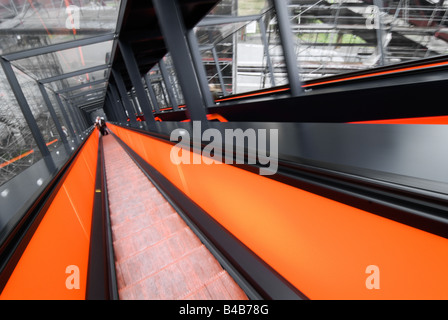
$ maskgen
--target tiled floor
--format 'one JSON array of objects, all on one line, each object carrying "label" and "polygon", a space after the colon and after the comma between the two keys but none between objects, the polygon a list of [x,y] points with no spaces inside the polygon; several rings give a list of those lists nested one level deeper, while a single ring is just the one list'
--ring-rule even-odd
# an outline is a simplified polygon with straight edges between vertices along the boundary
[{"label": "tiled floor", "polygon": [[248,299],[244,293],[176,212],[146,177],[122,148],[111,134],[103,137],[109,203],[116,263],[119,299]]}]

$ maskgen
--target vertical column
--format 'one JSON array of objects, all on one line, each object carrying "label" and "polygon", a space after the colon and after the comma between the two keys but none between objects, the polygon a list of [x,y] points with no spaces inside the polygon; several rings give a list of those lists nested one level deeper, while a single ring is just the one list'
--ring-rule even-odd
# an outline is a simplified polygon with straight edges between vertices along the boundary
[{"label": "vertical column", "polygon": [[[133,101],[134,107],[136,114],[140,114],[143,111],[140,105],[140,103],[135,93],[131,91],[130,93],[131,97],[131,99],[132,103]],[[150,106],[152,105],[150,104],[149,104]]]},{"label": "vertical column", "polygon": [[374,19],[377,19],[376,25],[377,25],[376,29],[377,43],[379,56],[379,60],[382,66],[385,65],[385,37],[382,18],[381,11],[383,8],[383,1],[381,0],[373,0],[374,7],[375,13]]},{"label": "vertical column", "polygon": [[182,89],[187,107],[187,111],[192,121],[202,121],[202,127],[206,127],[207,120],[206,113],[206,108],[198,82],[198,77],[192,59],[186,37],[186,31],[184,22],[182,18],[182,14],[176,0],[153,0],[154,9],[155,9],[165,42],[171,55],[176,72],[178,77],[179,83]]},{"label": "vertical column", "polygon": [[119,95],[115,86],[113,83],[109,83],[109,88],[111,95],[111,100],[113,100],[113,104],[112,107],[117,110],[117,114],[118,118],[117,121],[127,122],[127,116],[125,112],[124,108],[119,98]]},{"label": "vertical column", "polygon": [[277,17],[277,21],[280,34],[281,41],[288,75],[289,84],[292,96],[299,96],[303,94],[302,84],[300,80],[299,74],[299,70],[297,64],[297,58],[294,51],[293,35],[291,29],[289,17],[287,9],[287,4],[288,0],[273,0],[274,5]]},{"label": "vertical column", "polygon": [[266,28],[262,17],[258,21],[259,26],[261,34],[261,36],[264,48],[266,59],[267,64],[270,75],[271,85],[273,88],[275,85],[275,81],[274,72],[270,55],[269,50],[269,44],[267,40],[266,32]]},{"label": "vertical column", "polygon": [[0,62],[4,71],[5,75],[16,98],[20,108],[27,123],[46,164],[49,171],[53,173],[56,169],[56,167],[42,135],[34,118],[31,111],[29,106],[14,72],[10,63],[2,58],[0,58]]},{"label": "vertical column", "polygon": [[170,79],[169,74],[167,70],[166,65],[163,57],[159,62],[159,66],[165,85],[168,95],[170,101],[173,109],[175,111],[179,110],[178,106],[178,102],[175,96],[173,87],[172,86]]},{"label": "vertical column", "polygon": [[68,102],[73,112],[73,113],[77,119],[80,130],[79,134],[81,134],[86,128],[85,129],[85,124],[83,123],[78,109],[77,109],[70,101]]},{"label": "vertical column", "polygon": [[108,94],[106,94],[104,105],[103,109],[106,114],[108,118],[108,120],[117,121],[117,115],[115,111],[112,106],[113,102],[113,98]]},{"label": "vertical column", "polygon": [[74,141],[78,141],[71,122],[65,109],[65,107],[59,95],[60,94],[55,94],[56,98],[57,101],[59,105],[69,130],[71,137],[73,137]]},{"label": "vertical column", "polygon": [[51,117],[52,117],[61,140],[68,154],[69,152],[70,154],[70,147],[69,147],[67,138],[62,128],[58,118],[49,98],[48,94],[43,84],[39,82],[38,81],[38,85],[42,95],[50,113]]},{"label": "vertical column", "polygon": [[160,112],[160,108],[154,91],[149,74],[147,72],[144,77],[147,87],[150,98],[152,102],[153,107],[155,112],[158,113]]},{"label": "vertical column", "polygon": [[72,109],[72,107],[66,99],[64,99],[65,104],[73,122],[75,131],[76,131],[75,136],[77,136],[79,139],[79,136],[82,131],[79,125],[79,122],[77,118],[76,118]]},{"label": "vertical column", "polygon": [[123,57],[127,70],[129,76],[136,92],[137,98],[140,104],[140,106],[144,114],[147,125],[148,124],[149,128],[154,127],[155,121],[148,96],[145,91],[143,86],[142,79],[134,54],[131,47],[128,43],[123,40],[118,40],[119,47]]},{"label": "vertical column", "polygon": [[79,112],[82,120],[85,125],[85,129],[88,129],[92,124],[87,115],[87,114],[83,109],[77,108],[77,109]]},{"label": "vertical column", "polygon": [[86,130],[88,128],[87,123],[81,110],[72,103],[71,105],[72,105],[74,111],[77,115],[79,120],[82,131]]},{"label": "vertical column", "polygon": [[129,99],[124,82],[120,73],[118,70],[112,69],[112,73],[119,93],[121,97],[121,100],[128,114],[131,123],[136,123],[136,119],[135,115],[133,111],[133,108]]},{"label": "vertical column", "polygon": [[207,107],[213,106],[215,103],[208,84],[206,72],[202,59],[200,52],[199,47],[196,36],[193,29],[187,31],[187,38],[195,69],[197,73],[200,87],[203,97],[206,108]]},{"label": "vertical column", "polygon": [[221,68],[219,64],[219,60],[217,54],[216,49],[214,46],[211,50],[218,75],[218,77],[223,95],[224,96],[228,95],[227,94],[227,92],[225,86],[224,80],[222,75]]}]

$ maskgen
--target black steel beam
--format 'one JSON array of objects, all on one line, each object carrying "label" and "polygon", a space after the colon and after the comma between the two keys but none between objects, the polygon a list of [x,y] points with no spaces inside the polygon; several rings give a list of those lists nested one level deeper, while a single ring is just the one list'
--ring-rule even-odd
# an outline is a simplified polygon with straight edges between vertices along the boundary
[{"label": "black steel beam", "polygon": [[112,69],[112,74],[120,96],[121,97],[121,101],[127,112],[131,123],[136,123],[135,111],[134,111],[128,96],[125,85],[123,81],[121,73],[113,68]]},{"label": "black steel beam", "polygon": [[101,42],[113,40],[115,37],[115,33],[108,33],[108,34],[97,36],[80,39],[61,43],[53,44],[45,46],[17,52],[9,54],[3,56],[6,60],[10,61],[28,58],[57,51],[65,50],[82,46],[89,45]]},{"label": "black steel beam", "polygon": [[102,80],[98,80],[90,82],[89,82],[79,85],[71,87],[70,87],[57,91],[57,93],[64,93],[76,90],[81,89],[85,87],[105,83],[109,80],[107,79],[100,79]]},{"label": "black steel beam", "polygon": [[203,27],[217,25],[235,23],[258,21],[261,17],[261,15],[248,15],[246,16],[208,16],[201,20],[196,26],[199,27]]},{"label": "black steel beam", "polygon": [[73,122],[74,128],[76,132],[75,134],[78,138],[82,131],[78,120],[75,116],[73,110],[73,108],[69,102],[65,99],[64,100],[65,104]]},{"label": "black steel beam", "polygon": [[195,69],[197,73],[200,87],[203,96],[204,102],[206,107],[214,106],[215,102],[211,93],[207,79],[206,71],[201,56],[199,47],[195,33],[193,29],[187,31],[187,38]]},{"label": "black steel beam", "polygon": [[147,87],[148,92],[155,112],[157,113],[160,112],[160,109],[157,98],[154,91],[149,74],[147,72],[144,77]]},{"label": "black steel beam", "polygon": [[119,95],[115,86],[113,83],[109,83],[109,91],[111,94],[112,108],[117,109],[118,120],[121,121],[125,122],[127,121],[127,117],[122,103],[120,100]]},{"label": "black steel beam", "polygon": [[274,7],[276,12],[277,20],[284,57],[288,75],[290,90],[292,96],[299,96],[303,94],[302,84],[299,75],[299,71],[297,63],[297,57],[294,50],[293,35],[291,29],[291,24],[289,18],[288,12],[287,5],[288,0],[273,0]]},{"label": "black steel beam", "polygon": [[165,84],[165,85],[171,105],[174,111],[175,111],[179,110],[178,105],[179,105],[177,100],[175,96],[174,89],[170,80],[170,77],[165,63],[163,57],[159,62],[159,68],[161,72],[163,80]]},{"label": "black steel beam", "polygon": [[39,82],[43,83],[43,84],[61,80],[81,75],[110,68],[110,65],[106,64],[102,65],[101,65],[83,69],[63,74],[43,79],[39,79]]},{"label": "black steel beam", "polygon": [[104,88],[100,88],[98,89],[97,89],[90,91],[83,92],[72,96],[66,96],[66,98],[72,100],[81,97],[85,97],[93,93],[104,92],[107,90]]},{"label": "black steel beam", "polygon": [[69,130],[71,137],[73,137],[74,141],[78,141],[77,135],[75,133],[72,124],[68,115],[65,109],[65,107],[59,95],[57,94],[55,94],[56,99],[59,105]]},{"label": "black steel beam", "polygon": [[130,44],[123,40],[118,40],[119,48],[126,66],[127,72],[130,78],[136,93],[140,106],[145,117],[145,121],[149,124],[155,124],[155,119],[151,107],[151,103],[145,90],[142,81],[142,79],[137,61],[136,61],[134,53]]},{"label": "black steel beam", "polygon": [[261,37],[265,54],[268,68],[270,75],[271,86],[274,87],[275,85],[274,68],[273,70],[272,62],[269,50],[269,45],[266,30],[265,23],[261,17],[258,21],[258,24],[260,29]]},{"label": "black steel beam", "polygon": [[203,128],[207,127],[206,107],[203,99],[201,90],[199,86],[197,73],[195,69],[186,37],[186,28],[178,2],[173,0],[153,0],[153,4],[164,39],[172,58],[173,62],[186,103],[188,113],[192,121],[203,121]]},{"label": "black steel beam", "polygon": [[38,82],[38,85],[42,95],[50,113],[51,117],[52,117],[59,135],[66,150],[69,155],[70,153],[70,148],[68,144],[67,138],[64,132],[58,119],[54,109],[44,85]]}]

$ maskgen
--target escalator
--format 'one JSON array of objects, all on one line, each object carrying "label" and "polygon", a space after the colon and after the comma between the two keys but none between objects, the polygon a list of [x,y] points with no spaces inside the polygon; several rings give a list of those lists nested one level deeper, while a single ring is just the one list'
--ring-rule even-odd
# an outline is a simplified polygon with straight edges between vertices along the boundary
[{"label": "escalator", "polygon": [[184,221],[133,161],[112,135],[106,135],[103,139],[107,185],[113,241],[116,262],[118,290],[120,299],[165,299],[169,300],[190,299],[240,300],[248,298]]}]

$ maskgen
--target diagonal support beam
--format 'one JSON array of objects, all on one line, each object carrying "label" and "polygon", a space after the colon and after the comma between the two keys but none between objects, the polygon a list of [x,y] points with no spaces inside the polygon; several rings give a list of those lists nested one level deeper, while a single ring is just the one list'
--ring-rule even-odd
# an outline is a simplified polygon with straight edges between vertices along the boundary
[{"label": "diagonal support beam", "polygon": [[110,68],[110,65],[106,64],[102,65],[101,65],[88,68],[75,71],[51,77],[44,79],[40,79],[39,82],[44,84],[69,78],[85,74],[103,70]]},{"label": "diagonal support beam", "polygon": [[133,51],[129,43],[123,40],[118,40],[119,48],[122,54],[126,67],[129,76],[136,92],[137,98],[139,102],[141,108],[144,114],[146,122],[150,127],[155,125],[155,121],[151,106],[151,103],[143,85],[142,79],[138,65]]},{"label": "diagonal support beam", "polygon": [[53,52],[70,49],[82,46],[94,44],[101,42],[109,41],[114,39],[115,35],[114,33],[110,33],[104,35],[76,40],[55,44],[50,45],[31,49],[9,54],[3,56],[6,60],[10,61],[28,58],[33,57],[37,55],[47,54]]},{"label": "diagonal support beam", "polygon": [[206,118],[207,110],[199,84],[197,73],[194,66],[193,60],[186,37],[187,32],[181,10],[177,1],[173,0],[153,0],[154,7],[162,33],[169,51],[171,55],[176,72],[185,100],[189,116],[192,121],[201,121],[204,128],[208,126],[207,116]]}]

